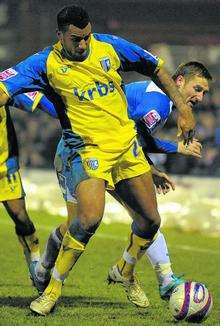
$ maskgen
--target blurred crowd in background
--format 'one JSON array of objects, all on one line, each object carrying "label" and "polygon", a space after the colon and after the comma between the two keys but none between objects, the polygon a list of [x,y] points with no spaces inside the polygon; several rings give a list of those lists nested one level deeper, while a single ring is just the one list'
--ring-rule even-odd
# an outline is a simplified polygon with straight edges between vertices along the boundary
[{"label": "blurred crowd in background", "polygon": [[[198,159],[174,155],[157,154],[151,156],[154,162],[168,172],[178,174],[220,176],[220,52],[220,2],[212,0],[197,0],[191,1],[185,0],[155,1],[123,0],[111,1],[91,0],[89,1],[75,1],[85,6],[90,13],[93,23],[93,28],[96,32],[109,33],[119,35],[139,44],[164,59],[168,69],[172,74],[179,63],[193,60],[200,61],[208,68],[214,79],[210,92],[206,97],[203,104],[198,105],[195,109],[197,121],[197,137],[203,144],[203,159]],[[54,0],[52,5],[50,1],[12,0],[2,0],[0,4],[0,61],[2,69],[11,66],[23,58],[56,41],[55,28],[55,16],[60,7],[71,2]],[[57,143],[60,136],[60,129],[59,122],[49,117],[45,113],[39,112],[31,114],[24,113],[17,110],[11,110],[18,137],[20,148],[20,160],[21,166],[37,168],[51,168]],[[176,116],[175,111],[158,137],[166,139],[176,139]],[[125,76],[125,82],[145,79],[137,74],[130,73]],[[210,6],[207,12],[207,2]]]}]

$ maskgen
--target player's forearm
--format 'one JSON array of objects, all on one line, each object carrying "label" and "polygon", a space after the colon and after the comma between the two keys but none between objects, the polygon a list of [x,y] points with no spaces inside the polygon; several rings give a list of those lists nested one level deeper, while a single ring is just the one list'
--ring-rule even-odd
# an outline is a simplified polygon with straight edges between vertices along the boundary
[{"label": "player's forearm", "polygon": [[166,140],[153,137],[150,135],[145,135],[145,138],[142,134],[142,136],[144,139],[144,144],[143,146],[145,151],[149,153],[164,153],[168,154],[173,153],[177,153],[177,143],[169,140]]},{"label": "player's forearm", "polygon": [[185,104],[186,104],[183,99],[183,98],[178,89],[175,83],[169,74],[164,67],[162,67],[158,70],[157,75],[157,77],[162,85],[165,91],[172,101],[177,109],[180,113],[186,109]]},{"label": "player's forearm", "polygon": [[177,143],[173,141],[167,140],[156,138],[154,138],[155,148],[157,148],[157,153],[167,153],[165,154],[177,153],[177,147],[178,149]]},{"label": "player's forearm", "polygon": [[0,107],[5,105],[9,99],[9,97],[1,88],[0,90]]}]

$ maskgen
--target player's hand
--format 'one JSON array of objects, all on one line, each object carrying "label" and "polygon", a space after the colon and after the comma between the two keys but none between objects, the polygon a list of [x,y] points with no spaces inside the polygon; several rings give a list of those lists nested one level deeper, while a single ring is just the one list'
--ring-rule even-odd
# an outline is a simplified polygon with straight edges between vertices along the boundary
[{"label": "player's hand", "polygon": [[170,191],[172,188],[173,192],[175,189],[175,185],[174,183],[169,176],[165,173],[156,168],[152,164],[151,168],[153,181],[155,185],[157,193],[160,194],[162,194],[163,192],[164,195]]},{"label": "player's hand", "polygon": [[188,144],[191,142],[192,142],[195,132],[194,134],[195,124],[195,120],[194,116],[192,112],[192,108],[185,104],[183,105],[181,111],[179,111],[178,122],[178,137],[180,137],[181,136],[184,140],[185,143]]},{"label": "player's hand", "polygon": [[187,144],[182,140],[178,142],[178,148],[177,152],[182,154],[185,155],[193,156],[199,158],[203,157],[202,156],[201,153],[202,147],[201,143],[196,139],[194,138],[191,142]]}]

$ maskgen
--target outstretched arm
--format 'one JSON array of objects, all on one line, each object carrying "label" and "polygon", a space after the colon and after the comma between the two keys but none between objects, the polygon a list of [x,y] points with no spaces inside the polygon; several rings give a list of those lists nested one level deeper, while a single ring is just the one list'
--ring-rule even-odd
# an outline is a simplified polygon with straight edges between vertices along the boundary
[{"label": "outstretched arm", "polygon": [[[177,143],[169,140],[165,140],[153,137],[151,135],[147,135],[144,139],[144,151],[146,151],[148,153],[167,153],[165,154],[177,153],[178,151],[178,147]],[[143,135],[142,136],[143,138]]]},{"label": "outstretched arm", "polygon": [[156,138],[155,138],[150,135],[148,135],[145,140],[144,143],[144,151],[148,153],[164,153],[168,154],[175,153],[179,153],[183,155],[189,156],[193,156],[198,158],[202,157],[201,153],[202,147],[201,143],[196,139],[194,139],[188,144],[184,144],[184,141],[178,141],[178,143],[173,141]]}]

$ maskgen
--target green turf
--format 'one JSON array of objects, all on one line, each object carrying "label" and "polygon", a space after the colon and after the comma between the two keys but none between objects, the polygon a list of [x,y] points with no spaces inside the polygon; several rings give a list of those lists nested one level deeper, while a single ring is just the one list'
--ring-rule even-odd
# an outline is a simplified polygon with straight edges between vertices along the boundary
[{"label": "green turf", "polygon": [[[155,277],[148,262],[143,258],[137,268],[137,274],[150,300],[151,306],[147,309],[137,309],[128,302],[121,287],[117,285],[108,286],[105,281],[108,268],[115,262],[122,252],[125,244],[125,240],[129,227],[122,224],[102,225],[97,234],[88,246],[86,251],[70,275],[63,289],[63,297],[54,313],[46,317],[35,317],[29,311],[29,304],[36,296],[35,290],[30,286],[24,261],[14,233],[14,228],[6,214],[0,209],[0,316],[0,325],[111,325],[176,325],[171,316],[167,304],[160,300]],[[168,242],[173,263],[173,267],[177,274],[183,272],[188,279],[204,282],[213,294],[214,306],[211,316],[202,325],[220,325],[219,318],[220,295],[219,278],[220,254],[220,239],[197,234],[184,233],[173,230],[164,230]],[[42,247],[50,230],[61,222],[63,218],[50,216],[40,212],[31,214],[38,228]],[[180,325],[187,325],[183,321]]]}]

